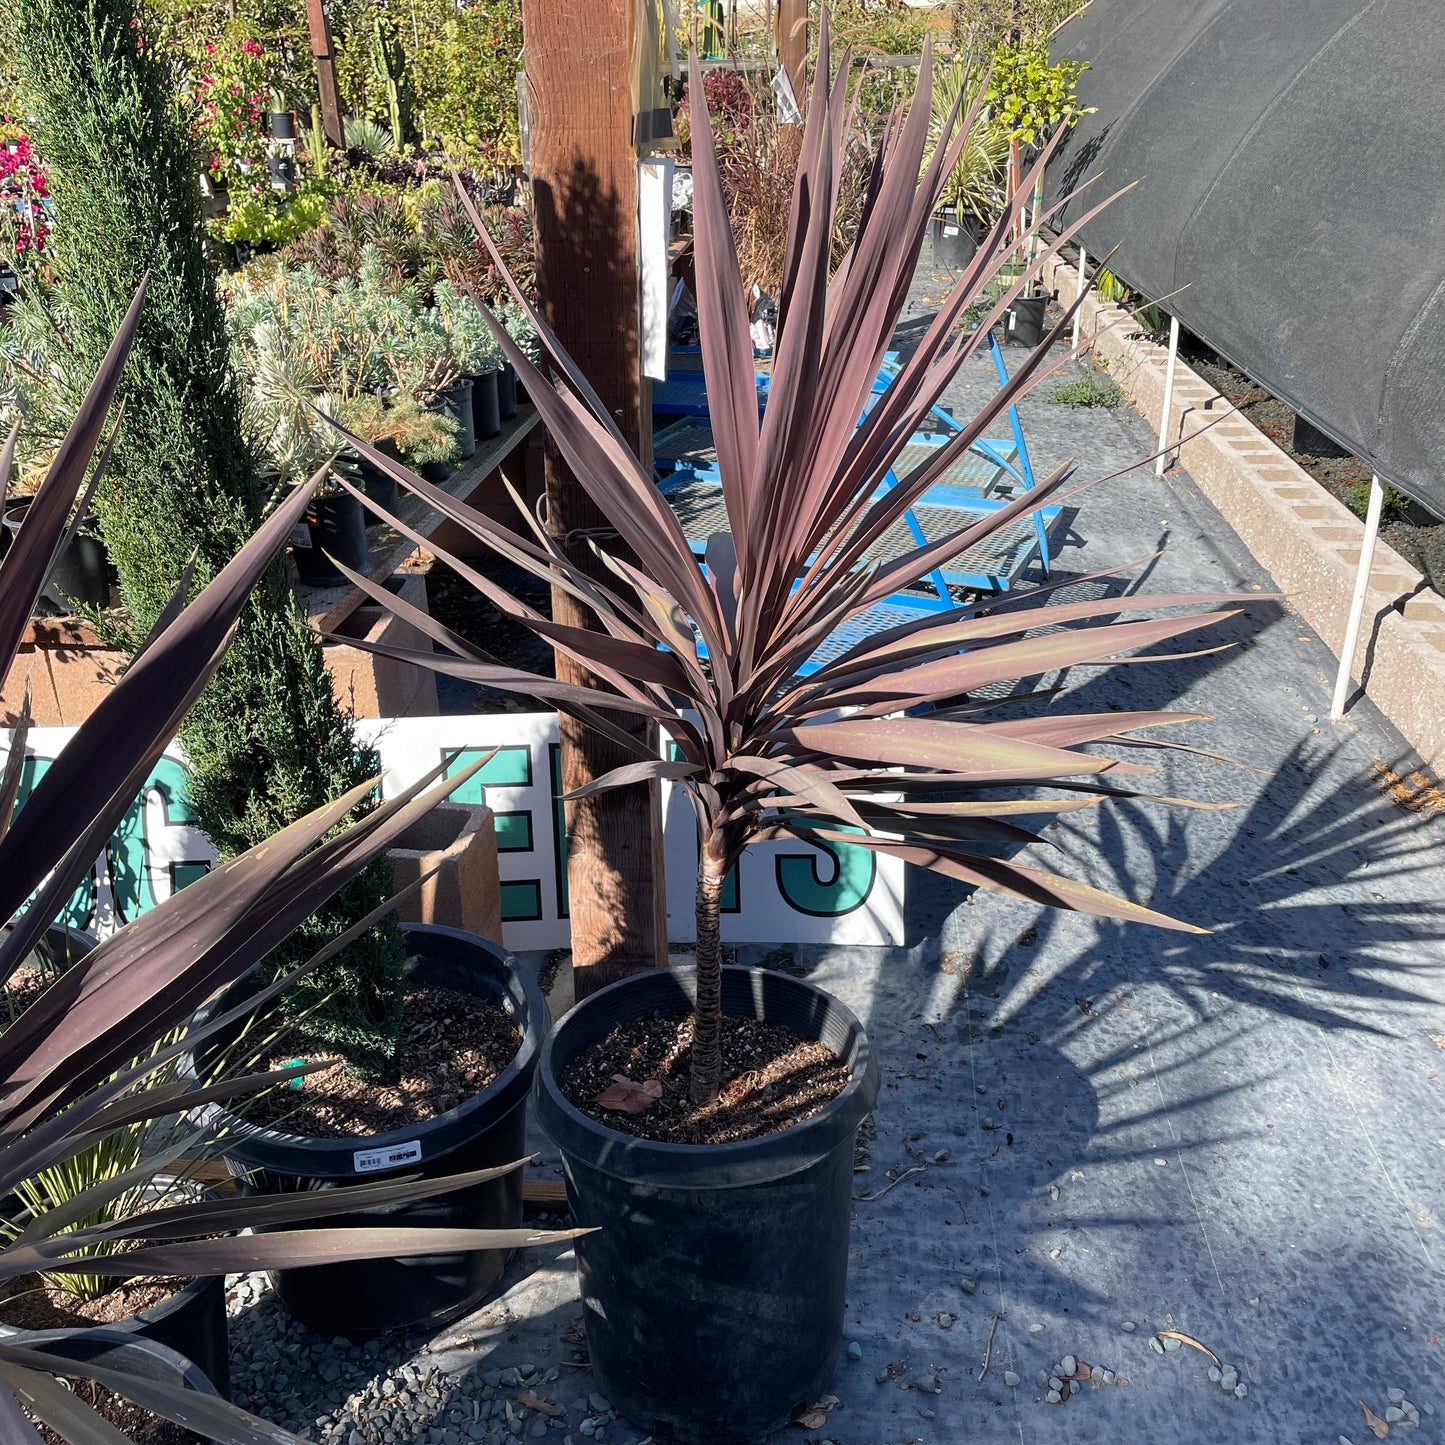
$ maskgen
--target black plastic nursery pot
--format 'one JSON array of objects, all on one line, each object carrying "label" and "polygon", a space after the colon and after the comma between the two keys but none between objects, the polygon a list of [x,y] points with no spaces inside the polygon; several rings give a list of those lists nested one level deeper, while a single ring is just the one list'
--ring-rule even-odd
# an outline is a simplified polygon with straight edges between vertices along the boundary
[{"label": "black plastic nursery pot", "polygon": [[956,211],[944,210],[935,213],[931,219],[930,230],[934,270],[959,271],[973,259],[977,250],[977,239]]},{"label": "black plastic nursery pot", "polygon": [[501,416],[498,372],[470,376],[472,384],[472,409],[475,441],[489,439],[498,435],[501,429]]},{"label": "black plastic nursery pot", "polygon": [[[41,596],[54,608],[64,613],[71,612],[75,603],[91,606],[105,606],[109,601],[112,570],[104,543],[86,528],[81,528],[59,552]],[[19,498],[5,508],[3,520],[8,538],[18,532],[26,517],[32,498]]]},{"label": "black plastic nursery pot", "polygon": [[473,416],[473,385],[470,379],[464,378],[437,396],[435,409],[458,423],[460,430],[455,438],[460,459],[467,459],[475,454],[477,438]]},{"label": "black plastic nursery pot", "polygon": [[1037,347],[1043,340],[1046,309],[1050,298],[1046,296],[1016,298],[1009,310],[1007,333],[1008,339],[1021,346],[1029,348]]},{"label": "black plastic nursery pot", "polygon": [[[411,923],[405,926],[408,980],[469,992],[504,1007],[524,1037],[517,1056],[489,1087],[436,1118],[377,1135],[316,1139],[252,1125],[220,1108],[206,1110],[206,1126],[222,1134],[227,1167],[246,1193],[274,1193],[333,1188],[344,1184],[414,1175],[435,1177],[510,1163],[524,1158],[527,1098],[549,1020],[548,1007],[535,981],[506,950],[466,931]],[[437,1328],[473,1309],[500,1281],[506,1262],[506,1251],[470,1251],[397,1259],[363,1260],[275,1271],[271,1284],[293,1316],[320,1334],[363,1340],[393,1329]],[[489,1181],[427,1200],[327,1218],[326,1224],[343,1227],[521,1228],[523,1179],[519,1168]],[[242,979],[210,1007],[223,1009],[240,1000],[255,983]]]},{"label": "black plastic nursery pot", "polygon": [[[64,1362],[86,1363],[123,1372],[164,1385],[177,1386],[209,1397],[224,1394],[197,1363],[172,1347],[109,1324],[92,1330],[22,1331],[0,1325],[0,1336],[9,1342],[41,1349],[55,1358],[55,1373],[64,1376]],[[185,1438],[199,1443],[202,1437],[187,1432]]]},{"label": "black plastic nursery pot", "polygon": [[333,557],[357,571],[366,571],[369,561],[366,533],[366,514],[361,502],[349,492],[318,497],[308,508],[303,521],[292,532],[292,552],[302,584],[324,587],[345,585],[347,578],[328,560]]},{"label": "black plastic nursery pot", "polygon": [[497,381],[499,404],[499,420],[504,421],[514,418],[517,411],[518,393],[518,385],[515,369],[508,361],[497,374]]},{"label": "black plastic nursery pot", "polygon": [[727,968],[723,984],[724,1013],[766,1019],[826,1045],[852,1068],[846,1089],[813,1118],[768,1137],[714,1146],[663,1144],[634,1137],[590,1119],[565,1100],[557,1082],[577,1055],[629,1019],[690,1011],[696,987],[692,969],[642,972],[599,991],[565,1015],[544,1046],[535,1088],[539,1124],[562,1151],[569,1203],[576,1225],[598,1227],[575,1242],[591,1367],[600,1392],[637,1427],[684,1445],[723,1445],[755,1439],[789,1422],[799,1405],[815,1401],[829,1384],[841,1347],[856,1131],[876,1100],[879,1074],[861,1024],[843,1004],[807,982],[773,971]]},{"label": "black plastic nursery pot", "polygon": [[296,118],[294,112],[287,110],[269,112],[268,116],[271,135],[277,140],[292,141],[296,140]]}]

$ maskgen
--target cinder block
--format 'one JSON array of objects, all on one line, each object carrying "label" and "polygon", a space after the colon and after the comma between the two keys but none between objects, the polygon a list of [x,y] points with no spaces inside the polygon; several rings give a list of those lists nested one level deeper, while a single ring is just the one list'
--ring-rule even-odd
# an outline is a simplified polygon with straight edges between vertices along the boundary
[{"label": "cinder block", "polygon": [[[327,643],[323,656],[341,704],[358,717],[432,716],[438,712],[436,676],[429,670],[340,643]],[[431,643],[419,630],[380,605],[368,602],[355,609],[337,629],[338,635],[409,650],[431,651]],[[427,608],[425,578],[420,574],[397,574],[399,597],[426,612]]]},{"label": "cinder block", "polygon": [[103,646],[87,626],[65,619],[37,619],[28,626],[13,665],[0,690],[0,724],[11,727],[18,719],[27,684],[31,691],[31,711],[35,726],[76,726],[83,722],[115,683],[129,659],[128,653]]},{"label": "cinder block", "polygon": [[499,943],[501,939],[500,888],[493,812],[485,806],[444,802],[430,809],[388,853],[398,890],[436,869],[435,875],[400,903],[398,912],[404,921],[436,924],[463,929]]}]

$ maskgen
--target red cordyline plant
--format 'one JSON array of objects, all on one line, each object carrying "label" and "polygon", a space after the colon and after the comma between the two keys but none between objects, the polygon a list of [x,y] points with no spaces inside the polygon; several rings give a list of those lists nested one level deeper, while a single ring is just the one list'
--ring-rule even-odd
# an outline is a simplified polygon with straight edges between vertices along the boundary
[{"label": "red cordyline plant", "polygon": [[[301,921],[457,785],[440,767],[403,793],[354,817],[376,785],[370,781],[198,880],[104,941],[63,973],[0,1033],[0,1197],[103,1142],[112,1132],[297,1078],[308,1066],[209,1081],[168,1077],[167,1066],[322,964],[375,923],[390,902],[334,940],[298,969],[200,1027],[190,1022],[199,1005],[260,963]],[[86,720],[12,818],[25,754],[25,717],[13,733],[0,781],[0,920],[11,924],[0,943],[0,987],[14,975],[121,820],[182,718],[218,667],[251,589],[302,515],[325,471],[288,495],[235,557],[191,599],[188,575],[122,678]],[[103,1180],[33,1215],[27,1228],[0,1251],[0,1284],[47,1271],[120,1277],[191,1276],[458,1250],[502,1248],[571,1236],[516,1230],[457,1230],[416,1227],[298,1228],[334,1216],[458,1189],[521,1165],[432,1180],[399,1179],[317,1193],[205,1199],[91,1219],[153,1175],[176,1169],[187,1140],[164,1145],[123,1175]],[[215,1397],[136,1373],[111,1347],[136,1338],[100,1330],[87,1335],[100,1349],[77,1358],[59,1342],[16,1330],[0,1336],[0,1441],[39,1441],[32,1418],[77,1445],[126,1439],[54,1376],[83,1375],[173,1422],[228,1445],[283,1445],[296,1437]],[[0,680],[9,672],[40,590],[105,469],[115,431],[105,438],[106,417],[139,320],[142,286],[0,569]],[[0,501],[8,481],[16,438],[0,447]]]},{"label": "red cordyline plant", "polygon": [[[538,614],[457,558],[444,558],[494,605],[591,670],[603,692],[511,670],[361,576],[352,579],[446,649],[436,654],[372,645],[372,650],[508,691],[531,695],[581,717],[637,756],[571,797],[665,777],[684,790],[695,812],[701,856],[696,886],[697,978],[690,1092],[698,1104],[715,1098],[721,1078],[720,894],[727,874],[750,841],[786,837],[866,847],[976,885],[1052,906],[1187,930],[1189,926],[1091,886],[993,855],[998,846],[1036,840],[1016,819],[1075,811],[1110,795],[1137,796],[1117,781],[1151,769],[1082,749],[1100,741],[1137,745],[1139,730],[1192,720],[1196,714],[1149,712],[1026,716],[1000,721],[955,703],[970,690],[1113,657],[1206,625],[1227,612],[1116,623],[1120,613],[1214,603],[1219,595],[1133,597],[1036,607],[1048,589],[954,607],[917,624],[872,634],[806,678],[798,669],[843,624],[1045,502],[1070,474],[1066,466],[992,515],[894,559],[874,560],[871,548],[1035,379],[1067,316],[963,431],[886,492],[879,485],[894,458],[1012,299],[1073,231],[1046,248],[975,332],[958,325],[995,270],[1018,204],[1001,220],[892,383],[876,400],[869,396],[906,299],[928,221],[975,115],[925,164],[933,67],[925,55],[911,112],[881,142],[852,250],[829,279],[828,245],[847,120],[847,57],[831,84],[825,19],[789,227],[777,342],[765,415],[759,420],[746,306],[707,122],[693,128],[697,292],[704,371],[729,528],[710,537],[700,566],[667,502],[541,317],[533,314],[550,380],[494,325],[496,337],[525,381],[561,454],[613,526],[627,554],[598,547],[611,576],[604,586],[573,565],[541,524],[520,536],[351,438],[378,465],[506,558],[593,608],[597,631],[566,627]],[[602,709],[648,717],[672,741],[681,760],[662,760],[605,719]],[[705,95],[694,60],[690,95]]]}]

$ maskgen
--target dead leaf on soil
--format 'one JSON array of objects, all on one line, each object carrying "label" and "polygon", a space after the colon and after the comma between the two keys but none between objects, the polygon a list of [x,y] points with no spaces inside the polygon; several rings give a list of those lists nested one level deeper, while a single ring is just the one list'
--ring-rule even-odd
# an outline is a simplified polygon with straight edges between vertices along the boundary
[{"label": "dead leaf on soil", "polygon": [[662,1096],[663,1089],[659,1080],[651,1079],[638,1083],[621,1074],[614,1074],[612,1085],[594,1097],[594,1102],[609,1110],[634,1115],[640,1114],[646,1110]]},{"label": "dead leaf on soil", "polygon": [[549,1417],[557,1417],[561,1412],[561,1408],[555,1404],[529,1392],[521,1392],[514,1397],[517,1403],[526,1407],[537,1411]]},{"label": "dead leaf on soil", "polygon": [[1366,1426],[1379,1439],[1384,1439],[1389,1433],[1389,1425],[1361,1400],[1358,1402],[1363,1412]]},{"label": "dead leaf on soil", "polygon": [[839,1403],[838,1397],[829,1395],[823,1397],[815,1403],[807,1407],[795,1417],[793,1423],[807,1430],[820,1429],[826,1422],[830,1410]]},{"label": "dead leaf on soil", "polygon": [[1205,1354],[1214,1364],[1218,1368],[1223,1368],[1220,1360],[1214,1353],[1195,1338],[1174,1330],[1162,1330],[1157,1333],[1162,1338],[1172,1338]]}]

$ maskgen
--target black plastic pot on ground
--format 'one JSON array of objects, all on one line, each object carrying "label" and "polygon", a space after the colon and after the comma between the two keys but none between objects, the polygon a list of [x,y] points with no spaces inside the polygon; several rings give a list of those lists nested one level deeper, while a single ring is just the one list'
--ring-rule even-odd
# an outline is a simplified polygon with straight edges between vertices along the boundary
[{"label": "black plastic pot on ground", "polygon": [[472,411],[475,442],[498,436],[501,429],[499,374],[492,372],[469,377],[472,384]]},{"label": "black plastic pot on ground", "polygon": [[470,380],[462,379],[438,395],[432,408],[458,423],[460,429],[456,437],[460,459],[467,459],[475,454],[477,437],[473,417],[473,386]]},{"label": "black plastic pot on ground", "polygon": [[[314,1138],[253,1126],[217,1107],[206,1111],[206,1127],[225,1134],[225,1163],[247,1193],[281,1193],[413,1175],[433,1177],[492,1167],[524,1158],[526,1102],[550,1016],[537,984],[507,951],[467,932],[438,926],[406,924],[408,981],[469,992],[505,1008],[523,1037],[517,1056],[490,1086],[447,1112],[427,1121],[369,1137]],[[270,1278],[280,1298],[295,1317],[320,1334],[365,1339],[392,1329],[437,1328],[474,1308],[499,1283],[506,1261],[505,1251],[474,1251],[407,1258],[366,1260],[277,1271]],[[325,1224],[340,1227],[521,1228],[522,1181],[520,1168],[499,1178],[428,1200],[329,1218]],[[244,980],[222,995],[214,1009],[240,1002],[251,983]]]},{"label": "black plastic pot on ground", "polygon": [[930,233],[934,269],[940,271],[961,271],[974,257],[977,250],[977,240],[966,220],[952,209],[943,209],[933,215],[930,225]]},{"label": "black plastic pot on ground", "polygon": [[324,587],[345,585],[347,578],[328,560],[333,557],[357,571],[365,571],[370,563],[366,535],[366,514],[360,501],[349,492],[319,497],[307,509],[304,521],[293,530],[292,552],[301,582],[307,585]]},{"label": "black plastic pot on ground", "polygon": [[271,111],[268,116],[271,135],[277,140],[292,141],[296,140],[296,118],[294,112],[286,110],[284,111]]},{"label": "black plastic pot on ground", "polygon": [[595,1122],[567,1102],[557,1083],[575,1057],[626,1020],[690,1011],[695,986],[693,970],[649,971],[602,989],[567,1014],[544,1046],[535,1086],[539,1124],[562,1152],[573,1222],[599,1228],[575,1241],[591,1368],[601,1393],[638,1428],[687,1445],[723,1445],[758,1438],[788,1423],[798,1407],[824,1394],[837,1362],[842,1338],[856,1131],[876,1100],[879,1077],[862,1026],[846,1007],[815,986],[780,973],[731,967],[724,971],[724,1013],[766,1019],[826,1045],[851,1066],[845,1091],[811,1119],[768,1137],[709,1147],[648,1142]]},{"label": "black plastic pot on ground", "polygon": [[1006,335],[1007,339],[1018,345],[1028,348],[1035,348],[1042,342],[1045,326],[1045,315],[1049,300],[1049,296],[1024,296],[1015,300],[1010,308]]},{"label": "black plastic pot on ground", "polygon": [[518,384],[515,369],[508,361],[497,374],[497,380],[499,404],[499,417],[502,422],[516,417],[518,394]]},{"label": "black plastic pot on ground", "polygon": [[[20,1331],[0,1326],[0,1336],[8,1342],[41,1350],[55,1359],[55,1374],[64,1376],[66,1362],[87,1363],[209,1396],[222,1394],[203,1369],[180,1352],[154,1340],[139,1336],[112,1325],[91,1330],[77,1331]],[[183,1438],[200,1442],[202,1437],[188,1433]]]},{"label": "black plastic pot on ground", "polygon": [[[41,595],[54,608],[63,613],[71,613],[76,603],[97,607],[108,605],[113,572],[104,543],[88,530],[82,527],[61,550]],[[32,498],[25,497],[17,500],[5,508],[3,520],[8,539],[18,532],[28,512]]]}]

